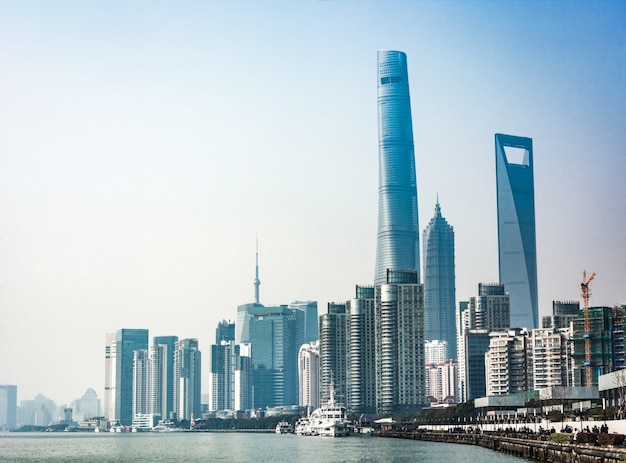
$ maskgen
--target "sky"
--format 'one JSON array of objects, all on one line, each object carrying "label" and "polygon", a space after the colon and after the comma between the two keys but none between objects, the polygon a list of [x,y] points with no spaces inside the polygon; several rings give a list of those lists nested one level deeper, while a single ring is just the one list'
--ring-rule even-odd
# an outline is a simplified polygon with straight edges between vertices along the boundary
[{"label": "sky", "polygon": [[591,305],[626,304],[626,205],[626,3],[619,1],[233,1],[0,1],[0,384],[18,384],[18,402],[42,393],[63,405],[93,387],[103,400],[105,334],[121,328],[148,328],[152,336],[196,337],[203,352],[204,392],[209,384],[209,354],[219,320],[236,320],[236,306],[253,301],[256,241],[258,235],[261,303],[271,305],[316,299],[323,314],[328,303],[352,299],[355,284],[372,284],[374,273],[377,218],[378,161],[375,53],[382,48],[407,52],[415,144],[420,230],[427,227],[438,196],[443,215],[455,229],[457,302],[476,295],[478,282],[498,282],[494,133],[503,133],[533,138],[540,317],[551,312],[552,300],[578,300],[583,270],[598,273],[591,286]]}]

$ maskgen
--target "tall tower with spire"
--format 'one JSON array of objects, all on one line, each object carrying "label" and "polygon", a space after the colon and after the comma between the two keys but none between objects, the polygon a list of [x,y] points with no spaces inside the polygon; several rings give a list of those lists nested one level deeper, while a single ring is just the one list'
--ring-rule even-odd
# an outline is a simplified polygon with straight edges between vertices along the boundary
[{"label": "tall tower with spire", "polygon": [[255,303],[258,304],[260,303],[259,294],[259,288],[261,283],[259,278],[259,274],[258,255],[259,255],[258,250],[258,237],[257,235],[256,242],[256,256],[255,277],[254,283],[255,289]]},{"label": "tall tower with spire", "polygon": [[423,234],[423,251],[424,305],[424,336],[427,341],[439,340],[447,342],[449,356],[456,357],[456,349],[455,296],[455,266],[454,243],[454,230],[442,215],[438,195],[434,214]]}]

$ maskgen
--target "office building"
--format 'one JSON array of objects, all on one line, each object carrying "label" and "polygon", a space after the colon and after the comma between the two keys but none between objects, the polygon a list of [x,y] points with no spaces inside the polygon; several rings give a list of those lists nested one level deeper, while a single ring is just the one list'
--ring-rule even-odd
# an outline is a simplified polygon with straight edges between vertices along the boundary
[{"label": "office building", "polygon": [[455,357],[457,349],[456,343],[457,339],[455,316],[456,307],[455,278],[454,233],[453,227],[449,225],[442,215],[438,200],[435,207],[435,215],[430,221],[423,234],[423,276],[425,297],[424,322],[424,335],[426,340],[442,340],[447,342],[450,354]]},{"label": "office building", "polygon": [[298,309],[290,308],[285,305],[276,307],[265,307],[259,304],[248,304],[247,309],[246,320],[248,324],[248,341],[251,345],[251,354],[253,369],[253,384],[254,404],[255,408],[262,408],[294,405],[298,405],[298,350],[303,343],[304,333],[304,312]]},{"label": "office building", "polygon": [[[486,384],[484,355],[489,347],[489,332],[508,330],[510,326],[510,309],[509,296],[502,283],[478,283],[478,295],[471,297],[469,301],[459,303],[460,308],[457,321],[459,329],[458,351],[459,355],[459,385],[458,390],[461,403],[472,398],[485,396],[486,390]],[[470,331],[473,331],[471,339],[465,339]],[[468,346],[472,349],[471,353],[467,350]],[[468,363],[471,355],[472,364]],[[482,355],[483,361],[479,360]],[[472,385],[468,384],[471,379]]]},{"label": "office building", "polygon": [[235,324],[229,321],[224,320],[219,322],[216,330],[216,343],[220,343],[222,341],[235,341]]},{"label": "office building", "polygon": [[572,321],[575,316],[578,315],[580,309],[580,305],[578,301],[553,301],[552,308],[552,314],[547,316],[542,317],[542,328],[551,328],[556,329],[569,328]]},{"label": "office building", "polygon": [[179,341],[175,344],[174,359],[174,411],[178,420],[191,420],[201,417],[202,410],[201,403],[201,353],[198,347],[198,343],[197,339],[184,339]]},{"label": "office building", "polygon": [[387,270],[386,283],[375,286],[375,307],[377,412],[384,413],[414,412],[422,408],[425,402],[424,337],[424,298],[423,285],[418,284],[418,270]]},{"label": "office building", "polygon": [[317,301],[296,301],[289,304],[289,308],[294,308],[300,310],[304,313],[304,337],[303,341],[306,343],[310,343],[319,340],[318,317],[318,310]]},{"label": "office building", "polygon": [[498,232],[499,272],[500,282],[504,284],[510,294],[511,314],[510,327],[534,329],[539,327],[538,310],[537,267],[535,221],[535,212],[532,139],[495,133]]},{"label": "office building", "polygon": [[417,282],[419,282],[419,259],[418,206],[413,136],[406,54],[400,51],[388,50],[379,50],[378,55],[378,78],[377,83],[378,97],[379,184],[378,223],[376,260],[374,284],[387,284],[387,269],[413,269],[417,271]]},{"label": "office building", "polygon": [[[107,391],[109,392],[109,406],[114,405],[114,415],[109,419],[122,425],[131,425],[133,416],[133,380],[135,351],[148,349],[148,329],[121,329],[116,332],[114,341],[105,352],[108,357],[105,362],[105,400]],[[115,381],[107,385],[107,381]],[[109,335],[108,340],[113,339]]]},{"label": "office building", "polygon": [[319,341],[313,341],[315,342],[303,344],[300,348],[298,358],[299,388],[299,405],[305,407],[310,411],[320,407],[320,394],[319,390],[320,378],[320,358]]},{"label": "office building", "polygon": [[361,286],[357,285],[355,297],[346,302],[347,322],[347,346],[348,350],[347,365],[347,399],[346,404],[349,411],[355,414],[376,414],[376,369],[375,302],[375,286]]},{"label": "office building", "polygon": [[153,342],[150,347],[149,356],[150,367],[149,376],[148,413],[159,416],[164,420],[174,418],[174,353],[176,344],[178,341],[178,336],[159,336],[153,338]]},{"label": "office building", "polygon": [[339,303],[328,303],[327,313],[319,316],[320,350],[320,390],[322,404],[330,399],[331,393],[334,389],[335,400],[345,404],[347,399],[347,322],[346,305]]},{"label": "office building", "polygon": [[17,385],[0,385],[0,431],[4,431],[15,430],[17,423]]},{"label": "office building", "polygon": [[94,389],[90,388],[85,391],[81,398],[75,400],[72,404],[74,411],[74,417],[76,421],[82,421],[97,417],[102,417],[101,408],[101,401]]},{"label": "office building", "polygon": [[464,333],[465,369],[462,373],[465,378],[463,382],[465,388],[463,401],[479,397],[484,397],[486,394],[487,383],[486,378],[485,355],[489,348],[490,341],[489,330],[483,329],[469,329]]},{"label": "office building", "polygon": [[219,340],[218,343],[211,346],[211,366],[212,390],[210,410],[234,410],[234,375],[236,359],[235,345],[234,341],[226,340]]}]

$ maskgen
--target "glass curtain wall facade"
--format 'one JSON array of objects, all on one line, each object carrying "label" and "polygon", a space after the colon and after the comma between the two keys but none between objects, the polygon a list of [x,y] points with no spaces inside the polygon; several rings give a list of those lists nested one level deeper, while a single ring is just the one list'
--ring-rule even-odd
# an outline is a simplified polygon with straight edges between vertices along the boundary
[{"label": "glass curtain wall facade", "polygon": [[132,424],[133,412],[133,387],[134,353],[137,350],[144,350],[148,349],[148,329],[121,329],[116,332],[115,349],[115,415],[114,419],[124,426]]},{"label": "glass curtain wall facade", "polygon": [[533,163],[532,139],[528,138],[501,134],[495,134],[497,198],[499,265],[499,277],[509,293],[511,306],[511,327],[534,329],[539,327],[538,307],[537,272]]},{"label": "glass curtain wall facade", "polygon": [[424,251],[423,260],[423,272],[425,297],[424,322],[425,339],[430,341],[438,340],[447,341],[449,355],[456,356],[457,347],[456,342],[457,337],[455,320],[456,314],[454,235],[453,227],[449,225],[442,215],[438,200],[435,206],[435,215],[430,221],[423,234],[423,247]]},{"label": "glass curtain wall facade", "polygon": [[375,274],[374,284],[386,284],[386,269],[416,269],[419,283],[419,245],[417,191],[413,135],[406,54],[400,51],[388,50],[378,50],[378,128],[379,150],[379,195],[377,244]]}]

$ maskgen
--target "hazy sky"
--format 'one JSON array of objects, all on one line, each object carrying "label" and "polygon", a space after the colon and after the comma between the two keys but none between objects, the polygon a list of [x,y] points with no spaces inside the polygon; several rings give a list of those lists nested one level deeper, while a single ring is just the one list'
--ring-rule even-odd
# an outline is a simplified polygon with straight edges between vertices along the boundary
[{"label": "hazy sky", "polygon": [[103,399],[105,333],[122,328],[150,328],[150,334],[199,338],[203,359],[204,391],[208,390],[210,346],[219,320],[235,318],[237,305],[253,301],[255,238],[259,238],[261,302],[269,305],[317,299],[322,314],[328,302],[353,298],[354,285],[373,282],[376,238],[378,171],[376,88],[376,50],[390,48],[407,52],[412,103],[421,231],[433,215],[436,195],[456,235],[457,301],[476,295],[478,283],[498,281],[494,132],[532,137],[534,154],[540,316],[551,312],[551,300],[578,300],[582,270],[597,272],[590,299],[593,305],[626,304],[626,159],[626,3],[622,1],[188,1],[0,1],[0,384],[18,384],[18,401],[42,392],[59,403],[70,402],[92,386]]}]

